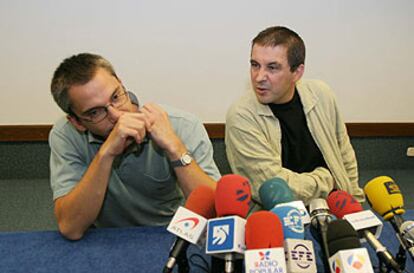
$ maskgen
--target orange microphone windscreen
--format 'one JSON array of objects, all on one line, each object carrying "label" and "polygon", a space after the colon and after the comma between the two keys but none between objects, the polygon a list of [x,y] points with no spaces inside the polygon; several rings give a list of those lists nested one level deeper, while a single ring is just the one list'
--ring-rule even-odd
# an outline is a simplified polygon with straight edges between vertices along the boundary
[{"label": "orange microphone windscreen", "polygon": [[363,209],[360,203],[354,199],[354,197],[350,194],[345,191],[341,190],[337,190],[330,193],[327,199],[327,202],[330,210],[332,214],[334,214],[337,218],[342,219],[345,215],[353,213],[362,211]]},{"label": "orange microphone windscreen", "polygon": [[284,238],[283,229],[282,223],[277,215],[269,211],[258,211],[251,214],[248,218],[246,222],[245,231],[245,241],[247,250],[257,249],[283,247],[283,242]]},{"label": "orange microphone windscreen", "polygon": [[214,218],[216,213],[215,212],[215,194],[214,189],[208,186],[200,185],[190,193],[188,197],[186,202],[185,207],[191,211],[202,216],[207,219]]},{"label": "orange microphone windscreen", "polygon": [[248,213],[251,200],[251,192],[249,183],[248,179],[242,176],[233,174],[225,175],[217,182],[215,197],[215,204],[216,212],[218,217],[226,216],[235,215],[245,218]]}]

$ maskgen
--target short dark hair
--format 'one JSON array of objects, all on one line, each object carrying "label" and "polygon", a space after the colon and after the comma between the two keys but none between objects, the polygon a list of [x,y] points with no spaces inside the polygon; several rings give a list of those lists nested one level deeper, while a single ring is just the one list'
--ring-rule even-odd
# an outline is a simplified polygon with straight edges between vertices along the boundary
[{"label": "short dark hair", "polygon": [[51,83],[51,92],[55,101],[62,110],[67,113],[73,115],[71,108],[71,103],[69,98],[68,91],[73,85],[83,85],[90,81],[95,75],[98,68],[103,68],[116,78],[118,78],[113,67],[109,61],[99,55],[88,53],[80,53],[82,54],[74,55],[65,59],[58,67],[55,71]]},{"label": "short dark hair", "polygon": [[299,66],[305,62],[305,46],[303,41],[301,37],[295,32],[283,26],[274,26],[265,29],[258,34],[252,41],[252,47],[255,45],[275,47],[279,45],[284,45],[287,49],[287,56],[289,65],[292,72],[296,70]]}]

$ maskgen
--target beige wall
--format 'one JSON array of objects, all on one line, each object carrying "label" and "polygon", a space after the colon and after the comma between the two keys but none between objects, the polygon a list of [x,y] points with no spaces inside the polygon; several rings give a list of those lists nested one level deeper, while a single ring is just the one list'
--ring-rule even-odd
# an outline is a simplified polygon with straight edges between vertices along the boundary
[{"label": "beige wall", "polygon": [[414,0],[346,0],[283,1],[271,0],[256,1],[244,0],[180,0],[172,1],[150,0],[111,1],[107,0],[35,1],[16,0],[12,1],[0,0],[0,125],[11,124],[49,124],[62,115],[49,94],[49,84],[54,69],[62,59],[75,53],[89,51],[103,54],[113,63],[127,88],[134,90],[143,102],[153,101],[172,105],[196,113],[206,122],[224,122],[226,110],[231,103],[243,93],[248,83],[249,53],[250,41],[259,31],[268,26],[280,24],[288,26],[295,30],[304,38],[307,48],[306,77],[323,79],[334,88],[346,122],[396,122],[412,121],[414,116],[414,93],[411,89],[411,81],[414,77],[412,66],[414,62],[414,16]]}]

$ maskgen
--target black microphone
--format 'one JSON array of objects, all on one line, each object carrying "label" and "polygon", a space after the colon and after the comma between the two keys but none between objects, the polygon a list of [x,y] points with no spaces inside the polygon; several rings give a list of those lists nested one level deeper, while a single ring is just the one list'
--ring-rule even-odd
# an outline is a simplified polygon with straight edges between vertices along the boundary
[{"label": "black microphone", "polygon": [[369,255],[366,248],[362,248],[359,240],[359,236],[357,232],[348,221],[340,219],[328,223],[327,235],[329,254],[329,263],[331,272],[355,272],[374,273],[372,265],[369,258]]},{"label": "black microphone", "polygon": [[[328,203],[333,214],[339,218],[343,217],[355,228],[362,239],[360,240],[366,240],[376,253],[380,262],[385,264],[387,268],[394,270],[396,272],[402,272],[400,265],[395,260],[395,259],[383,244],[376,239],[378,238],[382,227],[382,223],[375,215],[372,211],[368,210],[363,211],[361,205],[348,193],[344,191],[336,191],[330,193],[328,197]],[[349,202],[343,203],[342,200],[349,200]]]}]

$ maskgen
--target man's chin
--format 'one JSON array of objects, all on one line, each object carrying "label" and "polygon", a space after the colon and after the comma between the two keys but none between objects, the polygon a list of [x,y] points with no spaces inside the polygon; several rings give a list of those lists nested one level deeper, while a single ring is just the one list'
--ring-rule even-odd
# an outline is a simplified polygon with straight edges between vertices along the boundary
[{"label": "man's chin", "polygon": [[267,104],[271,103],[271,99],[269,97],[265,95],[261,95],[257,93],[256,92],[256,97],[259,103],[263,104]]}]

